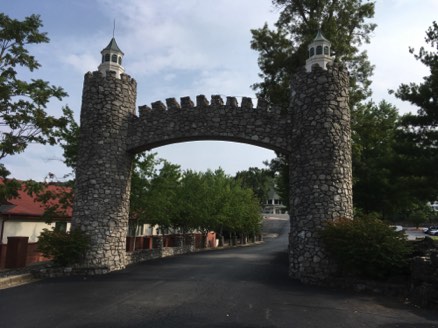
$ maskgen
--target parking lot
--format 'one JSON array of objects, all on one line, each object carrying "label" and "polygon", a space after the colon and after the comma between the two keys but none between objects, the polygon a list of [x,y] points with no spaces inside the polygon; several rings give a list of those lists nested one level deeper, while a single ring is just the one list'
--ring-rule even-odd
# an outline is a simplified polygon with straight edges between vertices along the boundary
[{"label": "parking lot", "polygon": [[408,240],[414,240],[418,238],[423,238],[427,236],[429,236],[423,232],[422,228],[415,229],[417,228],[413,227],[403,227],[405,232],[408,237]]}]

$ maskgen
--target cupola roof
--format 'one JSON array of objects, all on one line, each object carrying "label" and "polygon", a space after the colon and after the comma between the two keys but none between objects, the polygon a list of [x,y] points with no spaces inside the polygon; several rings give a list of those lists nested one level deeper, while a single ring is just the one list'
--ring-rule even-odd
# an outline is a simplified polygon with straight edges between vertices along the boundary
[{"label": "cupola roof", "polygon": [[316,41],[324,41],[330,43],[331,43],[328,39],[324,37],[320,29],[319,29],[316,36],[315,37],[313,41],[315,42]]},{"label": "cupola roof", "polygon": [[124,69],[122,65],[122,62],[124,54],[118,46],[114,36],[113,36],[111,40],[107,46],[101,51],[102,59],[101,63],[98,68],[99,71],[106,76],[108,71],[115,72],[117,79],[124,73]]},{"label": "cupola roof", "polygon": [[116,52],[120,52],[123,56],[124,54],[120,49],[118,46],[116,41],[114,37],[113,37],[108,45],[102,51],[102,52],[107,51]]}]

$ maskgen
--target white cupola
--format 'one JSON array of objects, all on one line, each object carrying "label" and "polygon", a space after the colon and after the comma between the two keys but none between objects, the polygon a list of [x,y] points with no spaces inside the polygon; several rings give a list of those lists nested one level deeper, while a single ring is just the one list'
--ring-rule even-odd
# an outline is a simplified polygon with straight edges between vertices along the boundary
[{"label": "white cupola", "polygon": [[102,60],[100,65],[99,65],[98,69],[105,77],[107,71],[112,71],[116,73],[116,77],[120,79],[120,75],[124,73],[124,69],[122,65],[122,60],[124,53],[120,49],[117,44],[115,38],[113,37],[107,47],[101,51],[102,56]]},{"label": "white cupola", "polygon": [[323,36],[319,29],[318,32],[314,40],[310,44],[308,48],[309,53],[309,57],[306,61],[306,71],[311,72],[313,65],[317,65],[324,69],[327,69],[327,64],[334,62],[334,57],[331,56],[331,42]]}]

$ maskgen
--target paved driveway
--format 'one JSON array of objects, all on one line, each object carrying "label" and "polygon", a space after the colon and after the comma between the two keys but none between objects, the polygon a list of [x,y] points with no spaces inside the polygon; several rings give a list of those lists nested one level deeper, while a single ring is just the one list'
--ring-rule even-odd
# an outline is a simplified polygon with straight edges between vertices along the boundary
[{"label": "paved driveway", "polygon": [[268,239],[263,245],[200,253],[156,260],[132,266],[125,270],[98,277],[86,278],[75,277],[46,280],[0,291],[0,327],[7,327],[201,327],[289,327],[363,327],[400,328],[415,327],[419,328],[438,327],[438,313],[402,305],[399,301],[371,295],[363,295],[306,286],[287,278],[287,220],[277,238]]}]

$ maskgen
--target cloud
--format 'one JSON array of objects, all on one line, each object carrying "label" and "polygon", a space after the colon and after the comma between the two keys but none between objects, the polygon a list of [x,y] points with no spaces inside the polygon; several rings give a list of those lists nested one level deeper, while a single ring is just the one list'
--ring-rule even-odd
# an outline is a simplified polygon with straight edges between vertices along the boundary
[{"label": "cloud", "polygon": [[30,144],[23,153],[7,157],[2,160],[7,168],[12,172],[12,177],[23,180],[34,179],[41,182],[47,175],[50,172],[60,179],[65,175],[71,173],[71,169],[67,168],[63,163],[62,148],[55,146],[47,146],[36,144]]},{"label": "cloud", "polygon": [[221,1],[220,5],[215,1],[208,0],[198,1],[194,0],[178,1],[154,1],[132,0],[122,2],[109,0],[101,0],[101,5],[107,9],[108,13],[121,17],[117,24],[120,28],[117,38],[124,44],[123,49],[130,59],[130,68],[138,74],[150,75],[165,70],[179,69],[188,70],[200,70],[215,69],[219,67],[236,67],[252,53],[249,46],[250,38],[249,24],[259,28],[263,23],[264,15],[269,16],[265,7],[269,7],[270,1],[250,1],[246,0],[234,1]]},{"label": "cloud", "polygon": [[62,56],[61,61],[68,65],[72,67],[76,70],[82,73],[89,71],[93,71],[96,70],[96,69],[99,64],[96,54],[87,53],[84,53],[80,54],[72,54],[64,56]]}]

